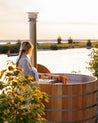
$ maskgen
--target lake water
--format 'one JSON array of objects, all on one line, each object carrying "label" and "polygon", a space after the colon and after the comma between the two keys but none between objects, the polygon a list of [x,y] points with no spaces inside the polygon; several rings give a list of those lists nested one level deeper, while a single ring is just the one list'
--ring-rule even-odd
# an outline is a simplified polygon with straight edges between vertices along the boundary
[{"label": "lake water", "polygon": [[[57,43],[57,40],[37,40],[37,43]],[[14,44],[12,43],[17,43],[17,40],[0,40],[0,44],[5,44],[9,43]],[[88,40],[89,39],[73,39],[73,42],[87,42]],[[63,43],[68,43],[68,39],[64,40],[60,41]],[[91,41],[92,42],[96,42],[98,40],[94,39],[89,40]],[[21,40],[21,42],[25,41],[26,40]]]},{"label": "lake water", "polygon": [[[92,49],[80,48],[72,48],[72,49],[56,50],[38,50],[37,53],[37,63],[40,64],[44,65],[45,66],[53,73],[72,73],[72,71],[75,71],[81,74],[90,75],[91,75],[91,72],[87,69],[85,68],[89,65],[85,62],[89,62],[90,61],[90,57],[87,55],[91,53]],[[3,54],[1,55],[0,56],[0,61],[1,65],[0,66],[0,70],[5,69],[3,68],[7,68],[6,67],[7,60],[11,60],[15,62],[17,57],[17,56],[10,57],[6,57],[8,56]]]}]

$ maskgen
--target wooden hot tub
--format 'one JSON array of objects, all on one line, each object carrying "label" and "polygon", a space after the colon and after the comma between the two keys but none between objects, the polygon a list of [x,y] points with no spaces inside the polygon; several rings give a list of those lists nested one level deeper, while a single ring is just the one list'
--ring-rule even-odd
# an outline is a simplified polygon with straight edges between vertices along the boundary
[{"label": "wooden hot tub", "polygon": [[39,84],[40,88],[40,90],[47,93],[49,97],[49,103],[45,104],[46,106],[45,111],[46,115],[45,118],[46,118],[48,123],[95,123],[96,111],[96,98],[97,88],[96,83],[97,85],[97,79],[94,77],[85,75],[77,74],[53,74],[53,73],[50,75],[61,75],[66,76],[67,80],[66,79],[66,84],[64,84],[58,81],[59,82],[53,83],[48,83],[44,82]]}]

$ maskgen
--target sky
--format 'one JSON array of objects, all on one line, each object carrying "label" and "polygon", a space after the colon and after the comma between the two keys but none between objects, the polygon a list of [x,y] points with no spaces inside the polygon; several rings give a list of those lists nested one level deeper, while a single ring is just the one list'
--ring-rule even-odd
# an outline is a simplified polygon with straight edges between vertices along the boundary
[{"label": "sky", "polygon": [[74,39],[98,39],[98,0],[0,0],[0,40],[16,40],[20,39],[21,40],[25,39],[29,39],[29,27],[28,16],[27,12],[39,12],[37,20],[37,38],[38,40],[49,39],[57,39],[58,36],[61,36],[62,39],[67,39],[71,36]]}]

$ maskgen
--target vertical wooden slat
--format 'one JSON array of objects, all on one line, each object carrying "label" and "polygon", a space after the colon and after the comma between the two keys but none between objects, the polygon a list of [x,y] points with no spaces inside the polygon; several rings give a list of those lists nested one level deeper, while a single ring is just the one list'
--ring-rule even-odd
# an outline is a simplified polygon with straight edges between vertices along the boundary
[{"label": "vertical wooden slat", "polygon": [[[51,97],[51,109],[57,109],[57,98],[55,97]],[[57,112],[52,111],[51,114],[51,119],[48,121],[56,121],[57,119]],[[57,86],[56,85],[52,85],[51,89],[52,91],[51,95],[56,95],[57,93]]]},{"label": "vertical wooden slat", "polygon": [[[66,97],[67,98],[63,97],[62,100],[63,104],[62,102],[62,109],[68,109],[69,101],[68,103],[68,98]],[[62,88],[62,95],[68,95],[69,94],[68,91],[69,89],[67,85],[63,85]],[[68,112],[66,111],[62,113],[62,119],[63,123],[65,120],[67,123],[68,119]]]},{"label": "vertical wooden slat", "polygon": [[[72,105],[73,101],[72,103],[72,97],[68,97],[67,99],[68,103],[68,109],[72,109]],[[72,114],[73,112],[72,111],[68,111],[68,121],[72,121]],[[68,95],[72,95],[72,85],[68,85]]]},{"label": "vertical wooden slat", "polygon": [[[77,109],[82,108],[82,96],[75,96],[77,97],[72,97],[72,109]],[[73,85],[72,90],[72,95],[78,95],[82,94],[82,86],[80,83],[79,85],[77,84],[78,85]],[[72,114],[72,121],[81,120],[82,118],[82,111],[81,110],[79,111],[73,111]]]},{"label": "vertical wooden slat", "polygon": [[[51,89],[52,85],[49,84],[49,86],[47,83],[46,87],[46,91],[48,95],[51,95],[52,94],[52,90]],[[51,109],[51,104],[52,106],[51,99],[50,97],[49,99],[49,103],[47,103],[47,109]],[[51,113],[47,112],[47,120],[52,118],[50,117],[52,116]]]},{"label": "vertical wooden slat", "polygon": [[[62,110],[62,99],[63,98],[59,97],[57,99],[57,108],[58,110]],[[62,97],[62,84],[57,84],[57,94],[55,95],[61,95]],[[60,112],[57,112],[57,120],[58,122],[62,121],[62,111],[58,111]]]}]

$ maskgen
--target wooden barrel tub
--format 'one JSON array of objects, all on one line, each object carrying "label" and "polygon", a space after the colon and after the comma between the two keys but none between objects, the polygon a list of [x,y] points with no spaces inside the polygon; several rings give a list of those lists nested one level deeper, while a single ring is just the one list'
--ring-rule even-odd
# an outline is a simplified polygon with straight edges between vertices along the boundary
[{"label": "wooden barrel tub", "polygon": [[96,113],[96,102],[97,84],[97,80],[95,77],[91,76],[76,74],[52,74],[55,75],[61,75],[66,76],[67,80],[66,79],[66,84],[60,83],[62,82],[54,83],[41,83],[39,84],[41,92],[45,92],[48,94],[49,98],[49,102],[46,104],[44,105],[46,106],[45,110],[46,116],[44,117],[48,120],[45,122],[50,123],[95,123]]}]

